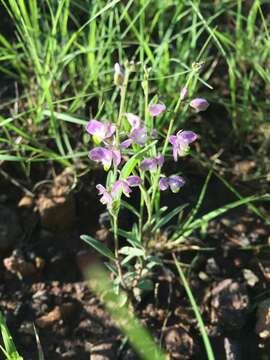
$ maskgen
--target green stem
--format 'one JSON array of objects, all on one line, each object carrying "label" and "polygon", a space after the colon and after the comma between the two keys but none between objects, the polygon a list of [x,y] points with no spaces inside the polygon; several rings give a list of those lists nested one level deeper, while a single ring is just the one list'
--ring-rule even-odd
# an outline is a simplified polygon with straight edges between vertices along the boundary
[{"label": "green stem", "polygon": [[[181,105],[182,101],[181,95],[180,95],[173,111],[173,115],[170,121],[169,126],[165,140],[162,151],[162,155],[165,156],[169,142],[169,138],[172,132],[174,125],[176,117],[176,115]],[[157,190],[158,190],[158,184],[160,176],[161,170],[161,168],[158,168],[158,170],[154,179],[152,197],[151,202],[151,206],[153,207],[155,202]],[[188,87],[188,85],[194,75],[195,71],[194,69],[190,74],[187,80],[185,87]],[[156,208],[159,208],[159,204],[156,203]],[[159,203],[159,197],[157,200],[158,202]]]}]

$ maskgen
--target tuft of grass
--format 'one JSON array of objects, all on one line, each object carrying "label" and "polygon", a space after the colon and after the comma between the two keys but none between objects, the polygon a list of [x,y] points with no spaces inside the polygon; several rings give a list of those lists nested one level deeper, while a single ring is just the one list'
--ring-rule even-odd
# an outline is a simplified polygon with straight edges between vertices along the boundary
[{"label": "tuft of grass", "polygon": [[23,360],[23,359],[19,354],[14,343],[11,335],[7,326],[4,318],[1,312],[0,313],[0,329],[3,341],[4,347],[0,345],[0,349],[6,358],[8,360]]}]

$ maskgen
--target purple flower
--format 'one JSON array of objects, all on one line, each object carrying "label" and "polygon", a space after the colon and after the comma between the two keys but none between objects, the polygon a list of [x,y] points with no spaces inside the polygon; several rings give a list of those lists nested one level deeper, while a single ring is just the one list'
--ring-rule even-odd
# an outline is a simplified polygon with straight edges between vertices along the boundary
[{"label": "purple flower", "polygon": [[98,194],[101,195],[100,202],[103,204],[108,206],[108,208],[111,208],[112,206],[112,197],[106,189],[105,187],[100,184],[99,184],[95,187],[97,188],[99,192]]},{"label": "purple flower", "polygon": [[188,95],[188,91],[187,87],[183,87],[181,90],[180,95],[180,99],[181,101],[185,99]]},{"label": "purple flower", "polygon": [[154,116],[154,117],[159,115],[165,111],[166,107],[164,104],[159,103],[157,104],[152,104],[149,106],[149,110],[151,115]]},{"label": "purple flower", "polygon": [[123,149],[128,148],[130,147],[132,143],[132,139],[128,139],[124,140],[121,144],[120,142],[120,148],[125,148]]},{"label": "purple flower", "polygon": [[104,147],[99,147],[92,149],[89,153],[89,157],[92,161],[101,162],[103,165],[105,170],[107,170],[111,167],[112,161],[115,166],[117,166],[120,164],[121,160],[121,154],[119,150],[103,148]]},{"label": "purple flower", "polygon": [[114,68],[114,84],[117,85],[122,85],[124,80],[125,72],[123,68],[121,67],[119,63],[115,63]]},{"label": "purple flower", "polygon": [[140,128],[137,128],[132,131],[131,131],[130,135],[130,139],[137,144],[141,146],[145,145],[145,142],[146,144],[148,138],[146,128],[144,127]]},{"label": "purple flower", "polygon": [[147,158],[144,160],[142,162],[140,166],[141,170],[148,171],[156,171],[157,167],[160,166],[160,167],[163,165],[164,161],[164,157],[161,155],[151,158]]},{"label": "purple flower", "polygon": [[89,134],[94,136],[98,141],[99,142],[103,141],[109,138],[114,134],[116,130],[116,126],[114,124],[110,123],[103,123],[94,119],[88,122],[86,126],[86,129]]},{"label": "purple flower", "polygon": [[196,98],[194,99],[190,102],[190,106],[196,110],[196,112],[204,111],[208,108],[209,104],[207,100],[202,98]]},{"label": "purple flower", "polygon": [[142,181],[140,177],[138,176],[130,175],[132,176],[130,176],[125,180],[129,183],[127,184],[132,187],[141,185]]},{"label": "purple flower", "polygon": [[173,175],[171,176],[166,178],[166,177],[160,179],[159,184],[160,190],[163,191],[167,190],[170,186],[171,191],[175,193],[178,192],[181,187],[184,186],[185,182],[185,180],[181,177],[177,175]]},{"label": "purple flower", "polygon": [[132,113],[125,113],[125,115],[127,118],[127,119],[131,126],[132,127],[131,130],[132,131],[135,129],[139,129],[141,126],[141,120],[139,116],[135,115]]},{"label": "purple flower", "polygon": [[130,197],[130,194],[132,191],[130,187],[139,186],[141,183],[141,179],[137,176],[130,176],[125,180],[121,180],[121,179],[117,181],[116,182],[113,187],[112,192],[113,197],[116,198],[118,197],[120,192],[122,191],[125,195],[125,196]]},{"label": "purple flower", "polygon": [[169,141],[173,146],[173,156],[175,161],[177,161],[179,155],[180,156],[184,156],[188,153],[189,147],[189,145],[197,139],[197,135],[194,132],[190,131],[179,131],[176,135],[172,135],[169,137]]}]

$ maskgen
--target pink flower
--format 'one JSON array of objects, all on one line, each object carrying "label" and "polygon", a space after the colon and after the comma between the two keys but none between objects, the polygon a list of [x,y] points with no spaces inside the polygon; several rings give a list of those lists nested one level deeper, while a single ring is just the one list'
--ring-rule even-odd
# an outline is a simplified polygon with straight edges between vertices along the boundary
[{"label": "pink flower", "polygon": [[196,98],[194,99],[190,102],[190,106],[196,110],[196,112],[204,111],[208,108],[209,104],[207,100],[202,98]]},{"label": "pink flower", "polygon": [[121,180],[121,179],[117,181],[116,182],[113,187],[112,192],[113,197],[116,198],[119,196],[120,192],[122,192],[126,195],[124,196],[130,197],[130,195],[129,195],[132,191],[130,187],[133,187],[138,186],[141,184],[142,180],[137,176],[130,176],[125,180]]},{"label": "pink flower", "polygon": [[194,132],[190,131],[179,131],[176,135],[172,135],[169,137],[169,141],[173,146],[173,156],[175,161],[177,161],[179,155],[181,157],[186,155],[188,153],[189,149],[189,145],[197,139],[197,135]]},{"label": "pink flower", "polygon": [[103,165],[105,170],[108,170],[111,166],[112,162],[116,167],[120,164],[121,160],[121,154],[119,150],[103,148],[104,147],[99,147],[92,149],[89,153],[89,158],[93,161],[97,162],[101,162]]},{"label": "pink flower", "polygon": [[141,120],[139,116],[135,115],[132,113],[126,113],[124,114],[127,118],[127,119],[131,126],[131,131],[134,131],[132,130],[137,129],[141,127]]},{"label": "pink flower", "polygon": [[164,177],[160,179],[159,184],[160,190],[163,191],[167,190],[170,186],[171,191],[175,193],[179,191],[182,186],[184,186],[185,182],[185,180],[181,177],[177,175],[173,175],[169,177]]},{"label": "pink flower", "polygon": [[143,128],[137,128],[132,131],[131,131],[130,135],[130,139],[137,144],[141,146],[145,145],[148,139],[147,132],[145,127],[141,127]]},{"label": "pink flower", "polygon": [[156,171],[158,166],[162,166],[164,162],[164,157],[161,155],[151,158],[147,158],[144,160],[142,162],[140,166],[141,170],[148,171]]},{"label": "pink flower", "polygon": [[165,111],[166,107],[164,104],[159,103],[157,104],[150,104],[149,109],[150,114],[154,117],[159,115]]},{"label": "pink flower", "polygon": [[112,137],[116,130],[116,126],[114,124],[110,123],[104,123],[93,119],[88,122],[86,126],[86,129],[89,134],[93,136],[100,142]]},{"label": "pink flower", "polygon": [[113,203],[112,197],[106,189],[105,187],[100,184],[99,184],[95,187],[98,189],[99,193],[99,195],[102,195],[100,199],[100,202],[103,204],[108,206],[108,208],[111,208],[112,206],[112,201]]}]

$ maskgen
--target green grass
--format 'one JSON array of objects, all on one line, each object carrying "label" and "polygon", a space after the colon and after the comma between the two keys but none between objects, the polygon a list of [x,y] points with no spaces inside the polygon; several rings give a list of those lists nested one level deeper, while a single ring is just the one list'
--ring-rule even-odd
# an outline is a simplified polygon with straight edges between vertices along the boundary
[{"label": "green grass", "polygon": [[4,356],[5,356],[6,360],[23,360],[23,359],[19,354],[14,343],[11,335],[7,326],[4,318],[1,312],[0,313],[0,330],[3,342],[4,347],[0,345],[0,349]]}]

